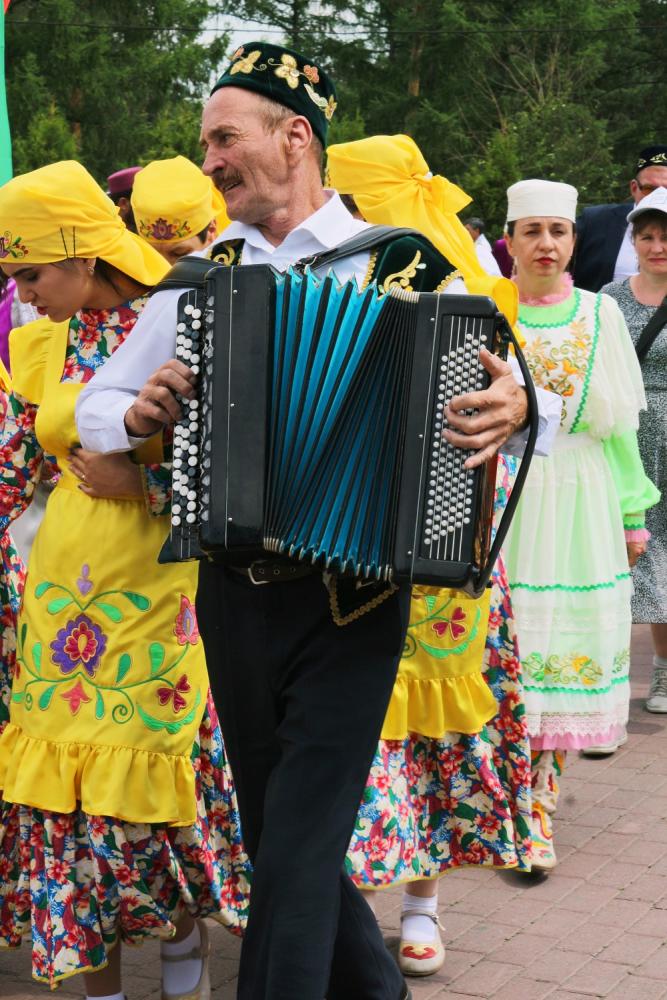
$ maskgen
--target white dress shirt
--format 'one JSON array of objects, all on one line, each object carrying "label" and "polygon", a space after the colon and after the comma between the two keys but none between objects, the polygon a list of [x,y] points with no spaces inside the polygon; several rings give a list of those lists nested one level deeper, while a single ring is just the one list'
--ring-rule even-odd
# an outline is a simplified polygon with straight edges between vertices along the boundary
[{"label": "white dress shirt", "polygon": [[484,234],[480,234],[474,243],[477,256],[480,264],[487,274],[494,276],[502,277],[502,274],[493,254],[491,246],[488,240]]},{"label": "white dress shirt", "polygon": [[[81,445],[92,451],[105,453],[131,450],[142,440],[129,437],[124,424],[125,415],[149,377],[161,365],[175,356],[177,305],[182,289],[170,289],[161,292],[149,300],[135,326],[126,340],[103,365],[79,394],[76,409],[76,418]],[[366,228],[368,224],[353,217],[334,191],[326,191],[326,203],[292,231],[278,247],[271,245],[256,227],[233,221],[222,234],[221,239],[244,239],[242,264],[270,264],[281,271],[299,259],[336,246]],[[540,416],[539,454],[548,454],[559,425],[561,409],[560,397],[538,389]],[[370,255],[366,252],[336,262],[333,269],[341,282],[356,277],[362,282],[368,270]],[[523,431],[508,441],[503,450],[511,454],[522,455],[527,433]],[[465,284],[460,280],[454,280],[446,291],[465,293]],[[516,380],[523,384],[516,362],[512,359]]]},{"label": "white dress shirt", "polygon": [[639,270],[638,260],[634,245],[631,238],[632,230],[632,223],[628,223],[619,251],[615,265],[613,280],[615,282],[621,282],[630,276],[637,274]]}]

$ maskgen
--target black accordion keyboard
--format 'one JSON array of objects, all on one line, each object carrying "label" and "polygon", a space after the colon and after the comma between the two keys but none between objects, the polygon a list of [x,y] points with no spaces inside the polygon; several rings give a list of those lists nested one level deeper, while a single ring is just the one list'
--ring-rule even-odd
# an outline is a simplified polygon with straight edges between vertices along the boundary
[{"label": "black accordion keyboard", "polygon": [[374,285],[360,292],[352,281],[341,286],[332,274],[322,279],[289,271],[282,275],[267,266],[211,267],[202,286],[185,291],[179,301],[176,356],[198,373],[198,397],[184,404],[184,418],[175,426],[171,533],[172,555],[179,560],[206,557],[236,565],[279,555],[366,580],[420,583],[479,591],[489,578],[495,462],[470,471],[463,466],[469,454],[444,440],[445,408],[451,397],[488,386],[489,378],[478,357],[482,346],[504,357],[512,331],[491,300],[479,297],[393,291],[381,296]]}]

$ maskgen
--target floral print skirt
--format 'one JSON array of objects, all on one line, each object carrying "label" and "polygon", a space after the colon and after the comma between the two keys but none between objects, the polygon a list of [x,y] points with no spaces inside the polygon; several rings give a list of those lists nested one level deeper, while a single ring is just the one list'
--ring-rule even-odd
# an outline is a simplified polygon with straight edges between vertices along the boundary
[{"label": "floral print skirt", "polygon": [[[112,818],[74,813],[63,815],[0,801],[0,947],[18,946],[24,934],[31,935],[33,976],[52,985],[77,973],[99,970],[107,964],[108,950],[119,940],[137,944],[145,937],[169,938],[174,932],[174,923],[185,913],[214,917],[238,934],[247,920],[250,866],[242,848],[236,801],[217,716],[210,696],[192,753],[197,797],[197,821],[186,827],[126,823]],[[0,612],[2,624],[0,667],[0,733],[7,724],[16,649],[16,622],[24,578],[22,564],[7,535],[0,538]]]},{"label": "floral print skirt", "polygon": [[494,719],[477,734],[448,733],[438,740],[411,733],[403,740],[379,742],[346,859],[347,872],[359,888],[375,888],[432,877],[462,865],[480,865],[527,870],[530,866],[531,771],[530,754],[524,710],[520,662],[504,565],[500,562],[494,572],[489,627],[485,653],[485,677],[500,707]]},{"label": "floral print skirt", "polygon": [[242,849],[236,803],[215,709],[210,697],[192,757],[196,775],[198,817],[195,825],[184,827],[132,824],[109,818],[77,813],[62,815],[4,803],[0,817],[0,946],[18,946],[23,934],[31,932],[33,977],[51,984],[80,972],[95,971],[106,966],[108,950],[119,940],[134,944],[146,937],[171,938],[175,923],[185,913],[213,917],[239,934],[247,919],[250,865]]}]

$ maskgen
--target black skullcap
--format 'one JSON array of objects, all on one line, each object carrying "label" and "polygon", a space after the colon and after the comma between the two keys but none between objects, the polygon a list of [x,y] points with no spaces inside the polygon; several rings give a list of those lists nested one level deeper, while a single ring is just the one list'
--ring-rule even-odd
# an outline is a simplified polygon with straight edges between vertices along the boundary
[{"label": "black skullcap", "polygon": [[643,149],[639,154],[637,165],[637,172],[649,166],[662,166],[667,167],[667,145],[653,145]]},{"label": "black skullcap", "polygon": [[308,120],[315,134],[326,148],[328,126],[336,108],[336,94],[333,82],[325,72],[304,56],[282,46],[261,42],[249,42],[238,48],[231,58],[231,63],[218,79],[211,93],[225,86],[231,86],[249,89],[287,107]]}]

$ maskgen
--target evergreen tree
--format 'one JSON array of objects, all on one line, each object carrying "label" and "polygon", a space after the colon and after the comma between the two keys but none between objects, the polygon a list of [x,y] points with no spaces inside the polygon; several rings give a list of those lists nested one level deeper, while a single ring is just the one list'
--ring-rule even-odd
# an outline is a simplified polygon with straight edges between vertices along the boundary
[{"label": "evergreen tree", "polygon": [[[227,39],[219,36],[210,46],[198,40],[206,21],[219,5],[202,0],[114,0],[110,3],[69,0],[14,0],[7,15],[7,82],[9,113],[16,153],[15,171],[37,166],[40,156],[48,161],[75,154],[100,181],[111,171],[161,155],[155,137],[169,137],[169,151],[192,155],[196,148],[202,99],[214,72],[226,56]],[[43,143],[48,131],[53,139],[52,149]]]}]

